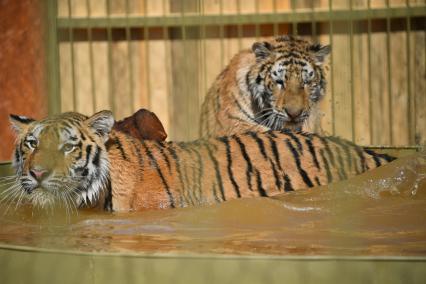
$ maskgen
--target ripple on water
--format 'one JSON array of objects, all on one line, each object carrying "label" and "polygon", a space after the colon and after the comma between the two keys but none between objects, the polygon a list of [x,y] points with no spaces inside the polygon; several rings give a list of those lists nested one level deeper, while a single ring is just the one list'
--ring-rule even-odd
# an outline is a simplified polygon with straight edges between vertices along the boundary
[{"label": "ripple on water", "polygon": [[0,208],[0,243],[49,248],[68,249],[84,251],[179,252],[247,254],[301,255],[327,255],[331,254],[352,255],[424,255],[426,244],[426,162],[424,153],[410,157],[399,159],[392,163],[349,180],[322,187],[299,191],[268,198],[242,199],[200,208],[190,208],[133,213],[108,213],[85,210],[68,216],[63,212],[38,212],[27,206],[10,209],[6,215],[4,206]]}]

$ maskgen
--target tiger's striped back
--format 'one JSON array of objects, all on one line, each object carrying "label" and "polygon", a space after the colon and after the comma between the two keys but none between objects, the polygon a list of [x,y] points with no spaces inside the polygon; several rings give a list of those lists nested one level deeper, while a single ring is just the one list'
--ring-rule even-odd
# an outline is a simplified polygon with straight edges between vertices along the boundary
[{"label": "tiger's striped back", "polygon": [[263,133],[249,132],[242,134],[189,142],[172,142],[138,141],[121,133],[113,133],[107,145],[110,163],[111,190],[102,206],[115,210],[140,210],[144,209],[195,206],[226,201],[232,199],[259,196],[272,196],[280,193],[327,184],[336,181],[342,180],[392,161],[393,157],[376,153],[355,145],[348,141],[334,137],[324,137],[314,134],[272,131]]}]

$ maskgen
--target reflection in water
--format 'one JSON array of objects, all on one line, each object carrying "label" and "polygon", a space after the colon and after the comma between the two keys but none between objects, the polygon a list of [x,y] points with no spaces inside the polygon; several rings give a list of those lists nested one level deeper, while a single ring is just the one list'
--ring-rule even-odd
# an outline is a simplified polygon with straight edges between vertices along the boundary
[{"label": "reflection in water", "polygon": [[426,157],[424,153],[400,159],[390,164],[347,181],[328,186],[285,194],[272,198],[260,198],[236,200],[217,205],[198,208],[174,209],[133,213],[110,213],[82,210],[69,216],[62,209],[54,212],[38,212],[27,206],[9,209],[6,214],[4,206],[0,210],[0,243],[59,249],[68,249],[84,251],[135,252],[161,253],[166,252],[214,253],[229,254],[316,255],[426,255]]}]

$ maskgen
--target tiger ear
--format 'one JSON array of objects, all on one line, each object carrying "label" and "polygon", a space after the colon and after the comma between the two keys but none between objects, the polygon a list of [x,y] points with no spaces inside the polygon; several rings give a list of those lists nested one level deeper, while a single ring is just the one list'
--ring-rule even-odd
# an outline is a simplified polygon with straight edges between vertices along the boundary
[{"label": "tiger ear", "polygon": [[116,121],[113,128],[117,131],[123,132],[139,140],[148,140],[163,141],[168,137],[161,122],[155,114],[145,109],[140,109],[129,117],[127,117],[120,121]]},{"label": "tiger ear", "polygon": [[317,65],[321,65],[325,60],[328,55],[330,54],[331,50],[331,46],[329,45],[323,45],[325,46],[318,44],[312,44],[309,49],[314,53],[314,55],[316,62]]},{"label": "tiger ear", "polygon": [[113,115],[111,111],[104,110],[99,112],[88,118],[85,122],[88,126],[90,128],[106,142],[108,140],[108,136],[114,124],[114,120]]},{"label": "tiger ear", "polygon": [[257,59],[263,59],[269,56],[270,55],[273,48],[273,47],[270,43],[266,42],[255,42],[252,46],[252,50],[255,54]]},{"label": "tiger ear", "polygon": [[31,123],[35,121],[34,119],[25,116],[13,115],[15,114],[10,114],[9,116],[9,120],[11,124],[12,128],[15,132],[18,135],[26,131]]}]

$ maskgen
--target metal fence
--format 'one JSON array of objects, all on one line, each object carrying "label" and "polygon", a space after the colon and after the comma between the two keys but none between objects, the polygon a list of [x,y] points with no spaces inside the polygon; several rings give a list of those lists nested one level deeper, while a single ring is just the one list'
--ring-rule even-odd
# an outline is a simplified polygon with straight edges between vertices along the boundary
[{"label": "metal fence", "polygon": [[209,86],[235,53],[244,48],[249,48],[254,41],[283,34],[294,34],[332,45],[328,78],[328,92],[322,104],[323,113],[322,126],[327,133],[341,136],[363,145],[390,145],[408,148],[426,142],[426,72],[425,39],[426,1],[374,0],[303,1],[260,0],[169,0],[141,0],[50,0],[48,4],[49,28],[49,113],[74,110],[89,114],[101,109],[112,109],[118,119],[141,107],[148,108],[156,113],[164,124],[170,139],[184,140],[197,138],[200,106]]}]

